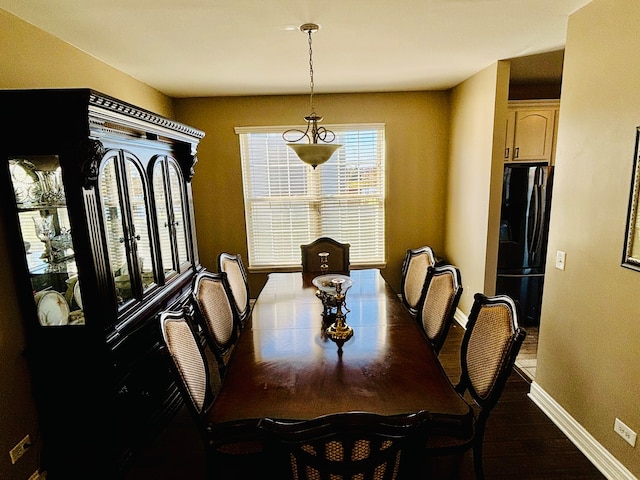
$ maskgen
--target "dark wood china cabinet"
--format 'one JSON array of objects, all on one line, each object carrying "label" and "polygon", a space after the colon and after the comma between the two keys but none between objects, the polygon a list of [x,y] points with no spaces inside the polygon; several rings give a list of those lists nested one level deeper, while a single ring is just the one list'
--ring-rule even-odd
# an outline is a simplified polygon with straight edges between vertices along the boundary
[{"label": "dark wood china cabinet", "polygon": [[88,89],[0,91],[0,146],[2,198],[6,233],[14,261],[13,271],[22,312],[27,345],[25,355],[31,369],[43,446],[41,463],[51,479],[119,478],[136,454],[182,403],[159,352],[160,341],[157,314],[165,308],[181,308],[188,300],[193,276],[201,269],[196,242],[191,185],[197,147],[203,132]]}]

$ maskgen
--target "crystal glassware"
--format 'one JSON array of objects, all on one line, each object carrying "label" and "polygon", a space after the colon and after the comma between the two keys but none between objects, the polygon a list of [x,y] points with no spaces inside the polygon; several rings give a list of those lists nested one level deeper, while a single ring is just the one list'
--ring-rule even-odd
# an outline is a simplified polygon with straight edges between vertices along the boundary
[{"label": "crystal glassware", "polygon": [[41,258],[50,263],[52,263],[52,258],[51,241],[55,233],[53,227],[53,215],[45,215],[38,217],[33,217],[34,226],[37,237],[45,244],[45,248]]}]

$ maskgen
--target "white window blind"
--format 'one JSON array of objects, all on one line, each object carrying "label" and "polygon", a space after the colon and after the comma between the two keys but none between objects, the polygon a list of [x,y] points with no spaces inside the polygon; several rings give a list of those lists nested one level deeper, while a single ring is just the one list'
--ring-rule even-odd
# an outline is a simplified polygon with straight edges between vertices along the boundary
[{"label": "white window blind", "polygon": [[384,124],[326,126],[336,134],[335,142],[343,145],[329,161],[313,169],[299,160],[282,138],[282,133],[288,127],[237,127],[236,132],[240,138],[249,262],[249,268],[257,269],[290,268],[300,267],[301,261],[300,245],[308,243],[323,235],[350,245],[350,264],[355,267],[383,265],[385,261],[385,151]]}]

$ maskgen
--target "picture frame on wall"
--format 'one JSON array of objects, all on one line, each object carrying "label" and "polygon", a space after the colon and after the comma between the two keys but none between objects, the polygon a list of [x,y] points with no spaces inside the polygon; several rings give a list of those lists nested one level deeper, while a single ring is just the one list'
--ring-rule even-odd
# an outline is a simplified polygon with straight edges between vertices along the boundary
[{"label": "picture frame on wall", "polygon": [[633,270],[640,271],[640,217],[639,212],[640,190],[640,126],[636,128],[636,135],[634,155],[633,169],[626,225],[625,242],[622,261],[622,266]]}]

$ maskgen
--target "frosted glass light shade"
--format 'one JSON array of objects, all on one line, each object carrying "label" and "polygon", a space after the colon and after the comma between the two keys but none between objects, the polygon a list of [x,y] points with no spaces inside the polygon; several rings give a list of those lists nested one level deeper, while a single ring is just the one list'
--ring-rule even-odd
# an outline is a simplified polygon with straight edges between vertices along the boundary
[{"label": "frosted glass light shade", "polygon": [[315,169],[315,167],[329,160],[335,151],[343,145],[339,144],[311,144],[287,143],[288,146],[295,151],[295,152],[302,161],[310,165]]}]

